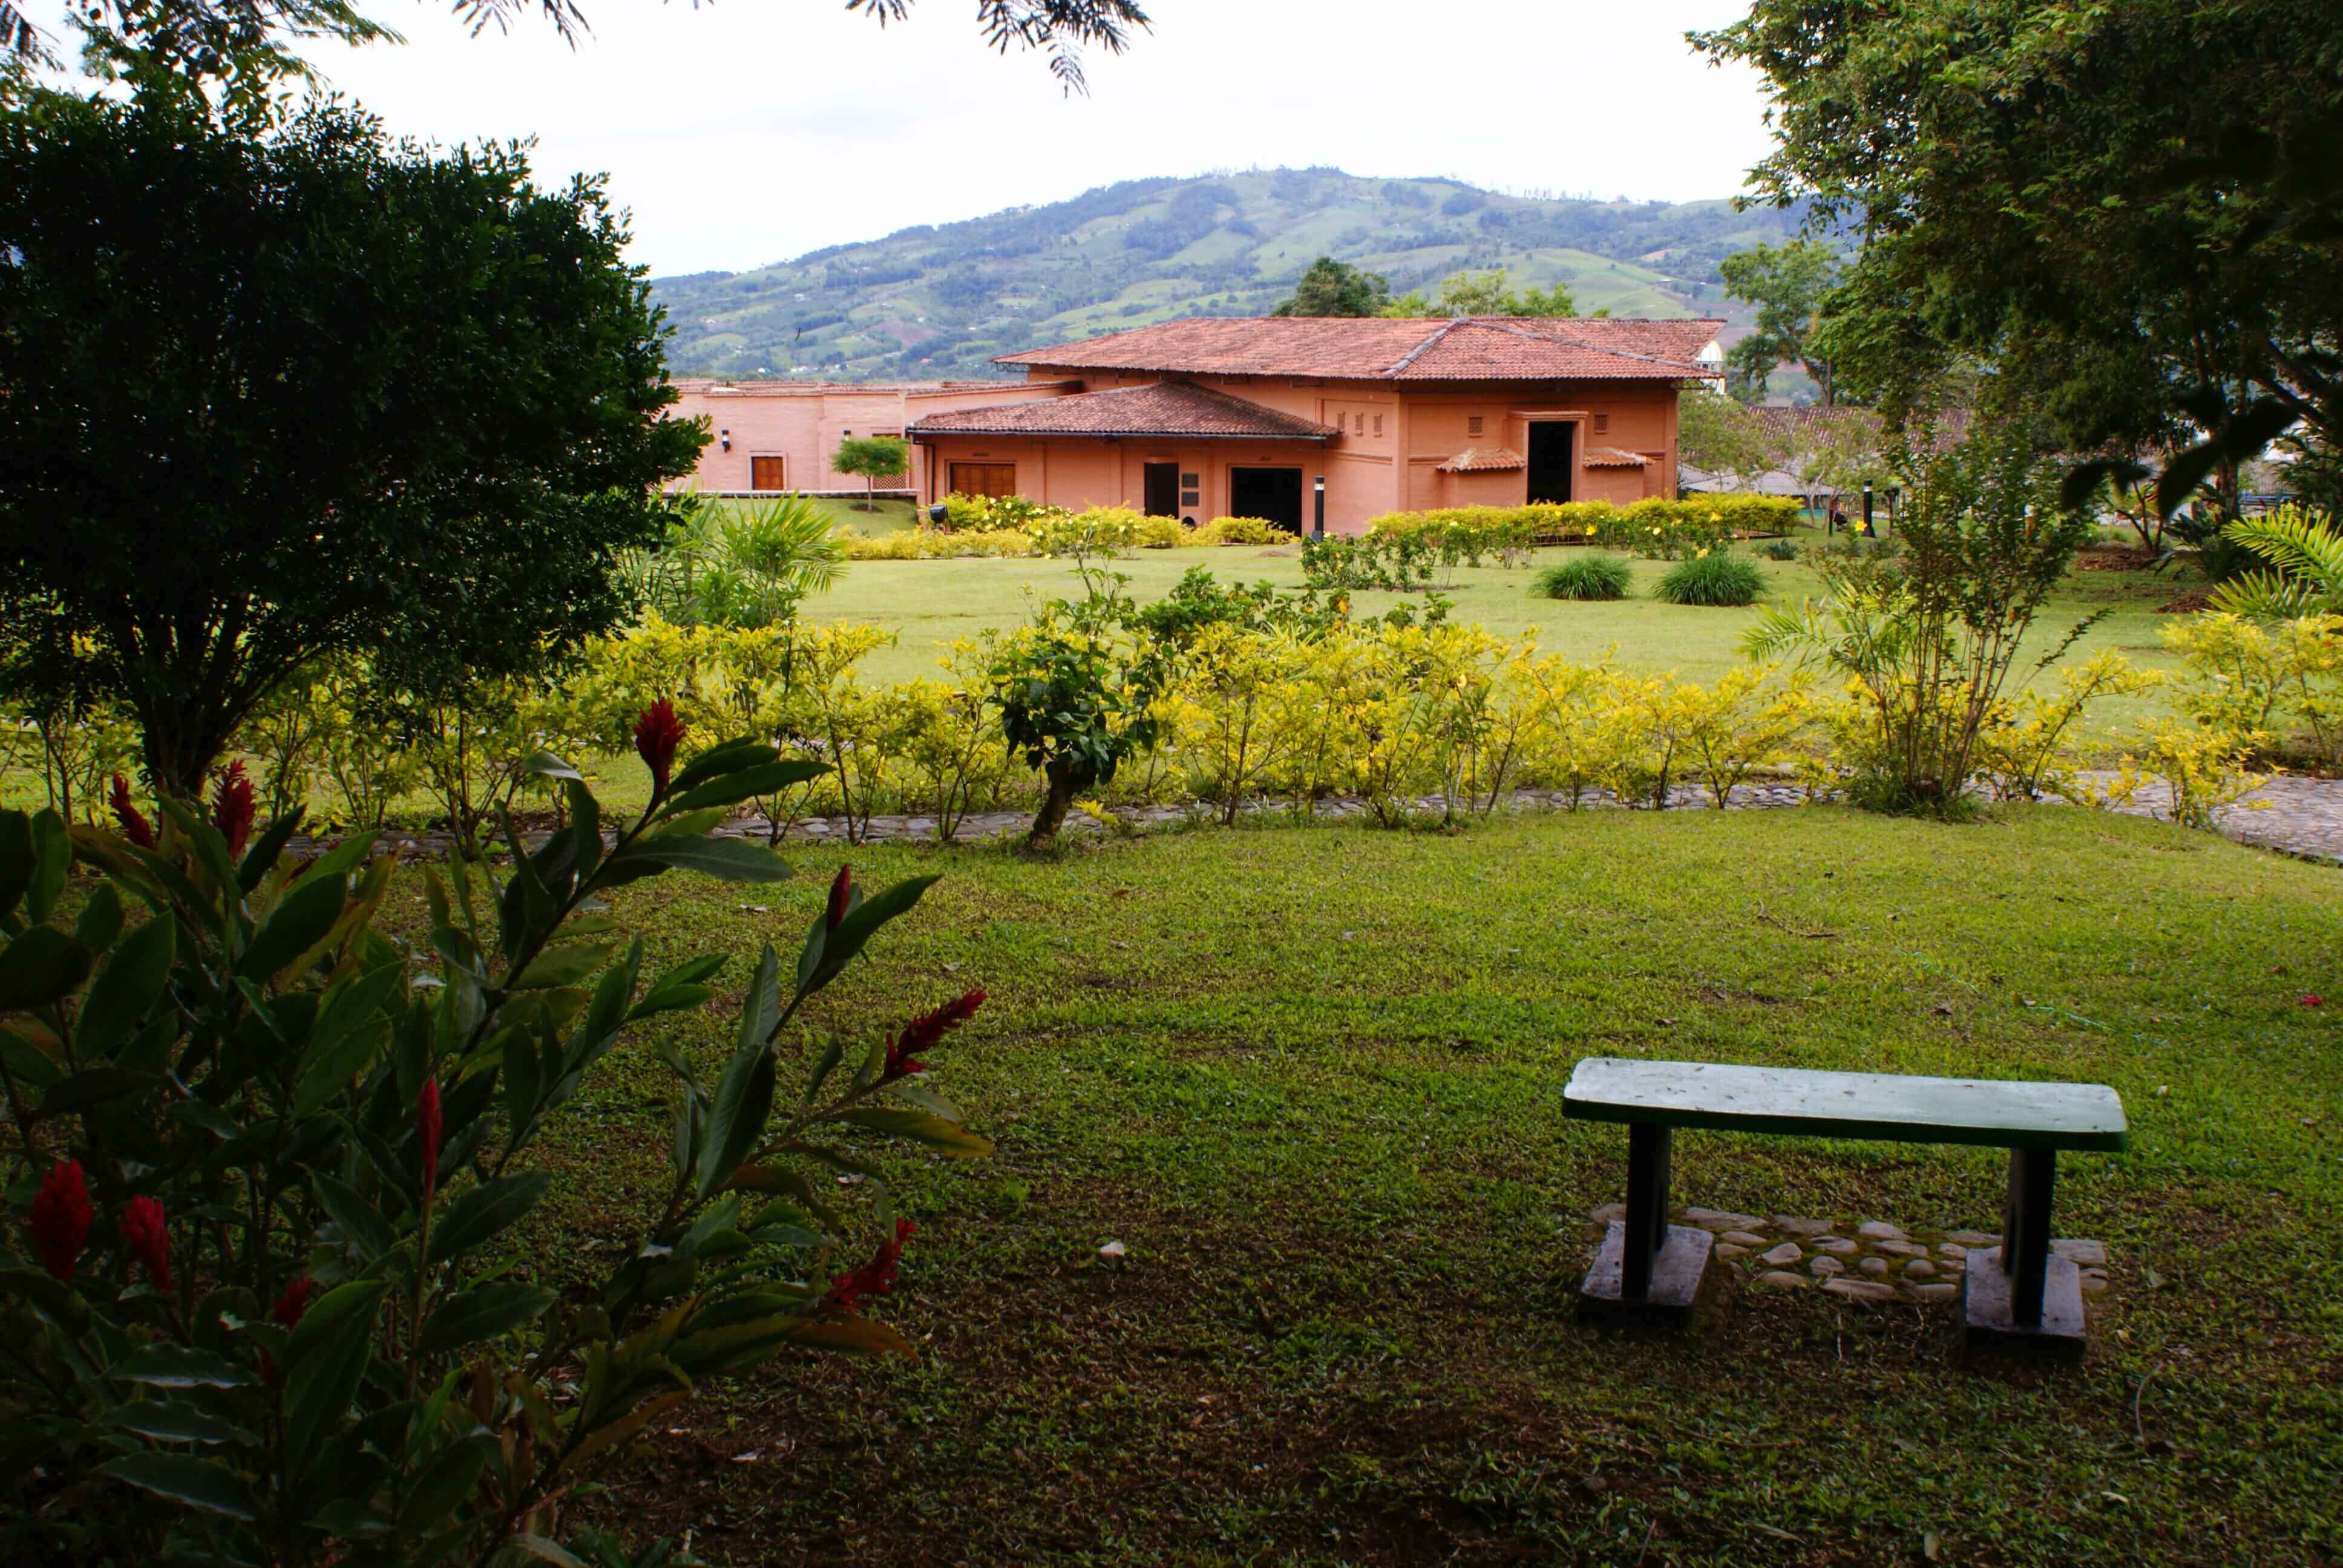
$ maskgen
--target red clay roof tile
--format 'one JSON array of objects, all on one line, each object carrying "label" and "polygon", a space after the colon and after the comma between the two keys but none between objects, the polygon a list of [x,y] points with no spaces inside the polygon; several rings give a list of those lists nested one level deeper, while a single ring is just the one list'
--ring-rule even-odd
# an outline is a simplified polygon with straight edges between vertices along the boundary
[{"label": "red clay roof tile", "polygon": [[915,434],[1232,437],[1322,440],[1340,434],[1334,427],[1186,382],[1172,381],[1131,387],[1075,394],[1057,398],[930,414],[912,424]]},{"label": "red clay roof tile", "polygon": [[1589,447],[1583,457],[1583,466],[1589,467],[1646,467],[1652,460],[1640,454],[1611,447]]},{"label": "red clay roof tile", "polygon": [[1455,473],[1511,470],[1526,467],[1526,458],[1507,447],[1466,448],[1437,465],[1437,471]]},{"label": "red clay roof tile", "polygon": [[1714,319],[1669,320],[1520,317],[1431,318],[1192,317],[999,357],[1001,365],[1202,375],[1281,375],[1397,381],[1715,378],[1721,370],[1699,358],[1724,323]]}]

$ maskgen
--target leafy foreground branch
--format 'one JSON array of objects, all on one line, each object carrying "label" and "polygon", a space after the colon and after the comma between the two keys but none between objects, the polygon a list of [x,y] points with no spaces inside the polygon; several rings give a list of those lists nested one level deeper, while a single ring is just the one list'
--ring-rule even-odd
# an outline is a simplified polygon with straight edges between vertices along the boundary
[{"label": "leafy foreground branch", "polygon": [[[856,1219],[831,1207],[820,1170],[880,1175],[855,1151],[870,1138],[911,1140],[957,1158],[990,1150],[922,1080],[924,1055],[983,1002],[976,990],[892,1032],[826,1030],[794,1091],[782,1091],[781,1034],[884,924],[912,909],[934,878],[911,878],[865,900],[842,869],[785,985],[779,955],[763,949],[721,1078],[704,1086],[670,1043],[655,1047],[679,1085],[670,1173],[627,1258],[596,1289],[564,1293],[528,1275],[517,1232],[550,1186],[538,1141],[631,1023],[709,1000],[725,957],[709,954],[647,979],[640,940],[622,947],[603,900],[614,888],[679,869],[744,882],[788,875],[769,850],[709,834],[739,800],[804,780],[813,765],[777,760],[768,741],[727,741],[676,768],[682,727],[664,702],[644,714],[634,737],[656,784],[650,805],[606,840],[600,806],[573,769],[542,754],[530,766],[565,791],[569,825],[531,854],[506,822],[511,874],[427,870],[430,935],[411,948],[373,927],[396,861],[356,838],[306,865],[285,852],[299,814],[280,818],[245,849],[249,794],[213,814],[167,799],[151,824],[117,788],[118,834],[19,812],[0,814],[0,1078],[13,1138],[10,1224],[0,1255],[0,1473],[11,1477],[0,1543],[8,1561],[200,1561],[421,1564],[578,1560],[558,1542],[562,1503],[600,1461],[715,1376],[740,1372],[790,1348],[914,1353],[904,1338],[859,1309],[890,1288],[911,1225],[876,1191],[877,1249],[840,1260]],[[104,877],[69,922],[62,898],[75,859]],[[615,1545],[586,1539],[576,1547],[610,1562]]]}]

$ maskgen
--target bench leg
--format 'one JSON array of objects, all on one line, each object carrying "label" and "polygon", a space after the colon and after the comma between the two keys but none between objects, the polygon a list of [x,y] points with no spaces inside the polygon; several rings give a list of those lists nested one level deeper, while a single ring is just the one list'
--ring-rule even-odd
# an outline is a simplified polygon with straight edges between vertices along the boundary
[{"label": "bench leg", "polygon": [[1648,1295],[1654,1258],[1667,1240],[1667,1211],[1671,1174],[1672,1131],[1669,1127],[1635,1123],[1629,1126],[1628,1179],[1620,1296],[1626,1301],[1641,1301]]},{"label": "bench leg", "polygon": [[2012,1149],[2011,1152],[2000,1267],[2009,1277],[2011,1320],[2020,1329],[2040,1328],[2050,1251],[2052,1206],[2055,1184],[2056,1151]]}]

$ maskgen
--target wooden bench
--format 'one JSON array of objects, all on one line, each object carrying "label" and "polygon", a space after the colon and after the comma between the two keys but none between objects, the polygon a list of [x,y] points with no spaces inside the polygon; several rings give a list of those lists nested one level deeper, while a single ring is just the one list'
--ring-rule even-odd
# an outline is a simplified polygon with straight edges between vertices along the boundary
[{"label": "wooden bench", "polygon": [[2052,1255],[2051,1215],[2057,1151],[2064,1150],[2117,1151],[2127,1147],[2127,1124],[2119,1097],[2106,1085],[1970,1080],[1595,1057],[1579,1061],[1564,1095],[1566,1117],[1627,1125],[1629,1162],[1624,1221],[1612,1224],[1581,1295],[1593,1302],[1682,1311],[1692,1306],[1714,1244],[1707,1231],[1668,1224],[1671,1145],[1674,1128],[2005,1147],[2011,1151],[2001,1247],[1971,1255],[1962,1279],[1965,1321],[1973,1330],[2080,1339],[2084,1325],[2076,1265]]}]

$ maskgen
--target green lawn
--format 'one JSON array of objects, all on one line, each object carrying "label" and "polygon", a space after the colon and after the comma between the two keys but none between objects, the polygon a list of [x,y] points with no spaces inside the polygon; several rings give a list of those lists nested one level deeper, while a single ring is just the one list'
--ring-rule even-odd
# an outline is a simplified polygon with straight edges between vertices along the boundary
[{"label": "green lawn", "polygon": [[[1544,650],[1591,661],[1615,646],[1619,662],[1632,668],[1708,680],[1739,661],[1738,642],[1759,611],[1679,608],[1652,598],[1649,591],[1667,563],[1635,560],[1634,598],[1614,603],[1579,603],[1539,598],[1532,590],[1536,568],[1572,552],[1538,551],[1530,567],[1462,568],[1448,591],[1455,618],[1510,637],[1534,630]],[[1072,562],[1021,558],[853,563],[834,590],[808,602],[805,613],[817,621],[870,621],[898,633],[897,644],[871,654],[861,668],[871,677],[886,680],[933,673],[937,658],[952,641],[988,628],[1013,626],[1025,618],[1029,600],[1079,593]],[[2140,572],[2073,572],[2038,620],[2020,668],[2023,673],[2083,618],[2104,608],[2111,611],[2068,654],[2071,663],[2112,648],[2143,667],[2167,668],[2177,664],[2162,648],[2159,631],[2171,618],[2156,611],[2187,586],[2169,577]],[[1189,568],[1202,565],[1222,580],[1301,585],[1300,563],[1292,549],[1233,548],[1137,551],[1113,564],[1137,598],[1159,598]],[[1815,573],[1803,564],[1759,559],[1772,600],[1792,605],[1820,591]],[[2127,723],[2156,703],[2111,701],[2095,709],[2095,725]],[[1359,614],[1374,615],[1411,596],[1369,593],[1356,596]]]},{"label": "green lawn", "polygon": [[[593,1511],[633,1531],[686,1531],[716,1561],[832,1563],[2310,1563],[2343,1552],[2334,1465],[2343,1434],[2343,1141],[2336,873],[2153,823],[2056,808],[2008,809],[1959,829],[1815,808],[1756,814],[1602,812],[1503,821],[1453,836],[1291,826],[1093,843],[1040,862],[994,848],[852,850],[867,885],[930,869],[946,879],[821,1001],[816,1024],[874,1029],[976,984],[993,1000],[937,1057],[936,1081],[1000,1147],[990,1161],[899,1165],[901,1200],[921,1226],[887,1315],[921,1344],[921,1364],[794,1363],[722,1388],[670,1418]],[[1586,1212],[1621,1191],[1624,1139],[1557,1114],[1572,1062],[1595,1053],[2109,1082],[2133,1117],[2132,1151],[2062,1161],[2059,1233],[2104,1239],[2113,1274],[2079,1370],[1979,1373],[1953,1363],[1949,1312],[1753,1293],[1708,1337],[1652,1340],[1580,1326],[1568,1309]],[[1689,1133],[1677,1141],[1679,1199],[1731,1209],[1992,1228],[2004,1170],[1995,1151]],[[641,1040],[622,1050],[568,1130],[559,1196],[538,1266],[586,1272],[624,1238],[605,1216],[663,1160],[667,1076]],[[615,911],[667,957],[721,946],[737,987],[760,940],[792,951],[840,851],[790,850],[801,879],[752,895],[672,879],[627,892]],[[738,1002],[720,1000],[670,1027],[711,1070]]]}]

